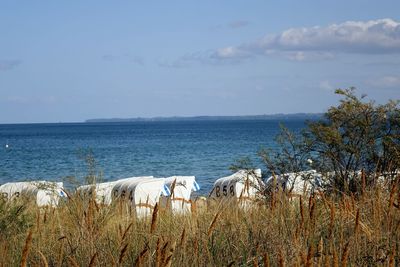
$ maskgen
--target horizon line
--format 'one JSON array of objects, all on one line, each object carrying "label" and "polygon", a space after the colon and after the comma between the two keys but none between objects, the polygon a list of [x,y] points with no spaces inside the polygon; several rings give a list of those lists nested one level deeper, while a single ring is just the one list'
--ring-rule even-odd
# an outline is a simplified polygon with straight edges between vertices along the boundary
[{"label": "horizon line", "polygon": [[316,116],[324,114],[323,112],[297,112],[295,113],[276,113],[266,114],[244,115],[198,115],[188,116],[180,115],[166,116],[132,117],[115,117],[95,118],[87,119],[80,121],[69,121],[37,122],[39,121],[31,122],[0,122],[0,125],[30,124],[71,124],[88,123],[105,122],[109,121],[122,122],[146,121],[169,120],[179,120],[202,119],[207,119],[218,118],[222,119],[227,118],[243,118],[270,117],[296,116]]}]

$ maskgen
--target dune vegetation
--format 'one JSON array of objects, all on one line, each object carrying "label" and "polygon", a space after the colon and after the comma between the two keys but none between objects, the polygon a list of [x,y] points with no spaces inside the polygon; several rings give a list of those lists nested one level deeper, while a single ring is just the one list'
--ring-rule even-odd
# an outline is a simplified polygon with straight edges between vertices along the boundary
[{"label": "dune vegetation", "polygon": [[0,258],[1,266],[200,266],[340,266],[352,265],[356,266],[395,265],[399,263],[400,221],[400,198],[398,181],[388,190],[378,187],[363,193],[358,197],[344,196],[339,199],[327,196],[322,193],[308,198],[296,197],[289,198],[283,191],[274,192],[268,200],[260,200],[249,210],[238,209],[234,203],[211,203],[207,206],[202,203],[193,204],[193,214],[182,216],[172,215],[168,210],[156,208],[151,216],[146,219],[136,219],[128,203],[118,202],[110,206],[100,206],[92,199],[84,199],[76,195],[71,195],[69,199],[55,208],[39,208],[21,199],[15,202],[0,202]]}]

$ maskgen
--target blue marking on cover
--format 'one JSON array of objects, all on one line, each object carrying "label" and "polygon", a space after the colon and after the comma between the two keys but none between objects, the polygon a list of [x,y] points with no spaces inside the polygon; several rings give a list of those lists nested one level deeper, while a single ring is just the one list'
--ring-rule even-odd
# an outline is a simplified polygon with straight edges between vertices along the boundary
[{"label": "blue marking on cover", "polygon": [[59,195],[62,197],[66,197],[66,195],[61,189]]},{"label": "blue marking on cover", "polygon": [[195,181],[194,182],[194,190],[192,191],[199,191],[200,189],[200,188],[199,184]]},{"label": "blue marking on cover", "polygon": [[166,196],[170,196],[171,194],[171,193],[167,185],[164,185],[163,188],[162,193],[161,191],[162,195]]}]

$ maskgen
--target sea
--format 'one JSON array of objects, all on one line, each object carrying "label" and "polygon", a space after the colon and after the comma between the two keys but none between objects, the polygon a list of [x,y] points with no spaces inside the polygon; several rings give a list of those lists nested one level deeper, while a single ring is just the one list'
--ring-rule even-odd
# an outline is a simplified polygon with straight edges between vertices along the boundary
[{"label": "sea", "polygon": [[40,124],[0,124],[0,185],[7,182],[35,180],[64,181],[67,186],[85,183],[85,177],[94,172],[100,181],[109,181],[136,176],[145,176],[166,177],[176,175],[193,175],[201,187],[200,194],[207,194],[215,180],[231,174],[230,167],[238,160],[249,157],[255,166],[265,171],[265,167],[257,153],[263,148],[278,149],[274,137],[279,133],[281,124],[293,131],[298,132],[305,127],[305,121],[300,119],[290,120],[227,120],[205,121],[145,121],[114,123],[62,123]]}]

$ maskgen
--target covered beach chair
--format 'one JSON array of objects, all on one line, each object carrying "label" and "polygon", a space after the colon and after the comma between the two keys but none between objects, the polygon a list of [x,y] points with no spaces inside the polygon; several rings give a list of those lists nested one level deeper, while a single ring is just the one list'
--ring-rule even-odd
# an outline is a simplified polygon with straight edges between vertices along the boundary
[{"label": "covered beach chair", "polygon": [[152,214],[152,211],[157,203],[159,203],[160,195],[168,195],[169,192],[165,185],[165,178],[155,178],[151,177],[135,177],[119,180],[114,184],[112,191],[112,198],[114,201],[117,200],[126,201],[133,207],[137,217],[140,218],[145,217]]},{"label": "covered beach chair", "polygon": [[256,200],[258,196],[261,192],[263,185],[261,178],[261,169],[251,170],[252,171],[245,170],[241,170],[229,176],[220,178],[215,181],[213,188],[209,196],[211,199],[235,202],[239,203],[240,206],[244,208],[248,207],[252,203]]},{"label": "covered beach chair", "polygon": [[110,205],[112,202],[112,190],[115,184],[116,184],[116,180],[111,182],[97,183],[96,184],[84,185],[77,188],[77,192],[83,197],[91,197],[95,194],[95,199],[98,204]]},{"label": "covered beach chair", "polygon": [[67,197],[63,189],[63,182],[35,181],[30,181],[28,182],[12,182],[4,184],[0,186],[0,194],[4,199],[11,200],[16,198],[21,197],[33,198],[39,207],[47,206],[51,206],[53,207],[57,206],[61,197]]},{"label": "covered beach chair", "polygon": [[271,188],[279,186],[286,192],[293,196],[299,196],[304,195],[306,196],[312,194],[317,190],[321,188],[322,184],[322,175],[314,170],[307,171],[303,171],[283,174],[269,177],[266,181],[267,188],[271,189]]},{"label": "covered beach chair", "polygon": [[191,212],[191,193],[200,190],[200,187],[196,181],[194,176],[174,176],[165,178],[165,184],[169,190],[171,194],[169,198],[165,197],[161,197],[162,206],[172,209],[170,210],[175,214],[182,214],[186,213]]}]

